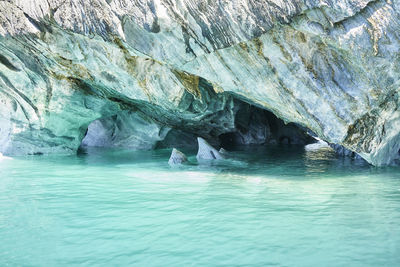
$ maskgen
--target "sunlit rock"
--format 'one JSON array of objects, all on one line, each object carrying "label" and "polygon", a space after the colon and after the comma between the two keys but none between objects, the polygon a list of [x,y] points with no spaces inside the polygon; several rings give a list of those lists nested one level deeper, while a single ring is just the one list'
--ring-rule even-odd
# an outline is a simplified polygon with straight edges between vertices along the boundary
[{"label": "sunlit rock", "polygon": [[198,137],[198,148],[197,159],[200,160],[216,160],[225,158],[215,149],[215,148],[210,145],[207,141],[200,137]]},{"label": "sunlit rock", "polygon": [[174,148],[173,149],[170,158],[168,162],[170,166],[172,166],[179,165],[188,161],[186,155],[180,151]]},{"label": "sunlit rock", "polygon": [[306,151],[316,151],[322,149],[330,148],[329,144],[326,142],[318,138],[316,143],[306,145],[305,148]]}]

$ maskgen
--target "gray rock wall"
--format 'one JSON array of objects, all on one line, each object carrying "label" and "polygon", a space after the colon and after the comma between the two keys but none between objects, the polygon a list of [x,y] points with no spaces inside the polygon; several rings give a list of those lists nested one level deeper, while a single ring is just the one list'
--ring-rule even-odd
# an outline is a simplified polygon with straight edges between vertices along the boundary
[{"label": "gray rock wall", "polygon": [[[76,150],[89,124],[94,120],[112,116],[124,110],[132,111],[139,110],[168,127],[191,127],[224,133],[234,126],[228,115],[235,108],[227,108],[231,100],[223,92],[236,95],[250,103],[269,110],[286,122],[293,122],[311,130],[322,139],[354,151],[374,165],[390,164],[397,157],[400,146],[399,75],[399,42],[400,2],[391,0],[293,0],[289,1],[267,0],[198,1],[190,0],[130,0],[96,0],[92,1],[72,0],[9,0],[0,2],[0,150],[4,154],[70,152]],[[200,83],[210,84],[212,89],[204,93]]]}]

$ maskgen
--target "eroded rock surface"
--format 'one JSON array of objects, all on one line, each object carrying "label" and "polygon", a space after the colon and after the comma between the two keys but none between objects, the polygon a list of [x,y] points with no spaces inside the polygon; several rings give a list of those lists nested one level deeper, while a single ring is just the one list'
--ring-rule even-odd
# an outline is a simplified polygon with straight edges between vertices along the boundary
[{"label": "eroded rock surface", "polygon": [[157,144],[157,142],[163,140],[170,130],[170,128],[162,126],[148,117],[138,112],[129,112],[125,111],[108,118],[104,118],[94,121],[89,125],[87,133],[82,141],[82,145],[86,146],[101,147],[120,147],[147,150],[154,149]]},{"label": "eroded rock surface", "polygon": [[174,148],[173,149],[170,158],[168,162],[170,166],[173,166],[180,165],[188,161],[186,155],[180,151]]},{"label": "eroded rock surface", "polygon": [[[90,123],[126,112],[139,112],[160,127],[194,132],[201,131],[200,135],[213,137],[235,131],[235,106],[233,97],[271,111],[281,119],[309,129],[322,139],[355,152],[374,165],[385,165],[397,160],[400,147],[400,104],[399,95],[400,73],[399,41],[400,2],[381,0],[292,0],[288,1],[268,0],[197,1],[191,0],[168,1],[164,0],[97,0],[91,1],[69,0],[8,0],[0,2],[0,149],[4,154],[69,153],[76,151]],[[262,138],[263,129],[256,130]]]},{"label": "eroded rock surface", "polygon": [[198,137],[198,151],[197,156],[196,156],[198,160],[215,160],[224,159],[220,152],[210,145],[207,141],[200,137]]}]

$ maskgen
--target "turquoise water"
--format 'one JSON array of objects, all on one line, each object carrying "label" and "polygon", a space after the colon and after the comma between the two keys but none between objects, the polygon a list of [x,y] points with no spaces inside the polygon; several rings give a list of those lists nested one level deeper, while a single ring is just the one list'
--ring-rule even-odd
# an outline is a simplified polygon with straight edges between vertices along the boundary
[{"label": "turquoise water", "polygon": [[39,156],[0,161],[0,266],[207,266],[400,266],[400,168],[375,168],[358,161],[337,158],[331,151],[306,152],[296,147],[272,147],[255,149],[239,149],[234,159],[217,163],[170,168],[167,163],[170,150],[143,152],[92,149],[78,156]]}]

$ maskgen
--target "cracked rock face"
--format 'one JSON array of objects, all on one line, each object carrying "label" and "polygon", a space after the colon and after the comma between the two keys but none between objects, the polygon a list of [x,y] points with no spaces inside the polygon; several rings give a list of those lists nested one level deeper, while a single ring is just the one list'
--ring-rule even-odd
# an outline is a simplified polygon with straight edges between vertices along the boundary
[{"label": "cracked rock face", "polygon": [[[0,152],[6,154],[69,153],[75,151],[80,144],[90,123],[99,119],[106,120],[119,114],[139,112],[140,116],[153,123],[152,133],[165,129],[174,129],[192,132],[200,131],[202,137],[212,137],[235,131],[235,98],[268,110],[286,122],[292,122],[310,130],[320,138],[332,144],[337,144],[356,153],[374,165],[387,165],[397,159],[400,146],[399,86],[400,82],[399,42],[400,2],[391,0],[292,0],[288,1],[266,0],[199,1],[189,0],[97,0],[91,1],[69,0],[0,0]],[[162,131],[142,141],[149,144],[164,136]],[[130,118],[125,129],[136,119]]]}]

